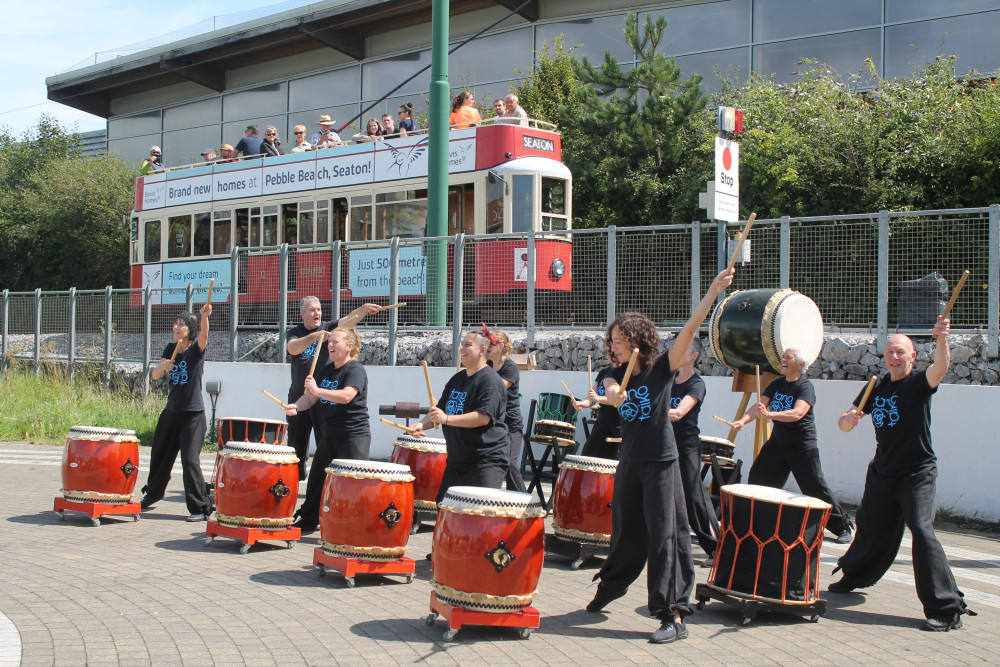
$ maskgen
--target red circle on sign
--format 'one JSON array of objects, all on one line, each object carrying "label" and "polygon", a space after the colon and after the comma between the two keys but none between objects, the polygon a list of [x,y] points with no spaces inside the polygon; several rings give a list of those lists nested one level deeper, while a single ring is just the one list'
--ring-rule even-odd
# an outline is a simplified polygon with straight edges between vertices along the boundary
[{"label": "red circle on sign", "polygon": [[728,147],[723,150],[722,158],[723,166],[726,171],[730,170],[732,166],[732,155],[730,150]]}]

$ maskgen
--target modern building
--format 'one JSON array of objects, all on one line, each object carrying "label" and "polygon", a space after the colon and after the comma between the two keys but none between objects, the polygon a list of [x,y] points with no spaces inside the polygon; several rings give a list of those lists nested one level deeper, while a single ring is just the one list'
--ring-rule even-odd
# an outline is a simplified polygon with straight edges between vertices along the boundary
[{"label": "modern building", "polygon": [[[400,102],[409,101],[425,111],[430,78],[431,0],[328,0],[191,37],[47,78],[49,99],[107,118],[108,150],[135,161],[147,156],[150,145],[162,145],[167,165],[197,162],[203,148],[239,141],[247,124],[275,125],[286,144],[296,123],[314,127],[321,113],[360,129],[367,118],[395,112]],[[483,34],[459,49],[449,58],[452,88],[470,88],[484,108],[530,70],[536,52],[561,35],[574,54],[600,60],[607,49],[625,66],[635,62],[635,55],[623,42],[625,13],[663,15],[669,23],[662,49],[676,58],[684,73],[702,73],[707,90],[719,87],[718,73],[745,79],[750,71],[789,80],[802,58],[817,58],[847,76],[862,69],[868,57],[885,77],[906,76],[914,64],[942,53],[957,53],[960,72],[993,73],[1000,65],[996,36],[1000,31],[1000,0],[671,0],[450,0],[452,47],[483,30]],[[387,99],[367,108],[392,90]]]}]

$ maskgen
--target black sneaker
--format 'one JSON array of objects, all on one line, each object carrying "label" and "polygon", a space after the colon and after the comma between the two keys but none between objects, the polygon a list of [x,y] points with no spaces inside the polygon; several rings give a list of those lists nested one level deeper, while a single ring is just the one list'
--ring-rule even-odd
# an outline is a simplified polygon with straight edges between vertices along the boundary
[{"label": "black sneaker", "polygon": [[963,625],[960,615],[957,614],[952,617],[936,618],[929,618],[921,625],[921,630],[933,632],[946,632],[953,629],[961,629]]},{"label": "black sneaker", "polygon": [[186,522],[193,522],[208,521],[208,515],[201,513],[197,514],[193,514],[186,518]]},{"label": "black sneaker", "polygon": [[676,622],[671,618],[662,621],[660,628],[653,633],[649,641],[652,643],[669,643],[674,641],[686,639],[689,635],[687,628],[683,622]]},{"label": "black sneaker", "polygon": [[318,525],[315,523],[307,523],[304,519],[300,518],[292,523],[290,527],[298,528],[302,534],[304,534],[316,532]]},{"label": "black sneaker", "polygon": [[153,499],[148,496],[144,496],[140,502],[141,509],[149,509],[155,506],[159,499]]},{"label": "black sneaker", "polygon": [[623,596],[627,593],[628,588],[618,591],[612,591],[601,582],[598,586],[597,591],[592,601],[586,607],[587,612],[600,612],[611,602]]},{"label": "black sneaker", "polygon": [[850,529],[848,528],[839,533],[835,540],[836,544],[847,544],[851,543],[852,538],[852,534]]},{"label": "black sneaker", "polygon": [[853,584],[849,582],[846,576],[837,581],[830,584],[827,589],[829,592],[841,594],[845,594],[853,592],[856,588]]}]

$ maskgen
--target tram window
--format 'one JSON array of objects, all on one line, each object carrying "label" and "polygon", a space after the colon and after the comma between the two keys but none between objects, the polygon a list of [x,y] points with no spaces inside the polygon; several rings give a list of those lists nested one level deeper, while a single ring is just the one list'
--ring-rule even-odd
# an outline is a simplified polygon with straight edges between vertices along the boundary
[{"label": "tram window", "polygon": [[189,257],[191,248],[191,218],[189,214],[184,216],[175,216],[169,218],[168,246],[168,256],[172,258]]},{"label": "tram window", "polygon": [[278,244],[278,206],[264,206],[263,211],[262,246],[273,246]]},{"label": "tram window", "polygon": [[427,200],[423,199],[414,201],[382,204],[376,206],[376,214],[378,238],[387,239],[396,236],[403,238],[410,238],[423,236],[427,215]]},{"label": "tram window", "polygon": [[541,177],[541,209],[543,213],[550,213],[560,215],[565,215],[565,189],[566,184],[564,180],[552,178]]},{"label": "tram window", "polygon": [[260,208],[255,208],[251,210],[250,225],[250,245],[253,247],[258,247],[262,245],[260,226],[261,217],[260,216]]},{"label": "tram window", "polygon": [[332,219],[333,227],[331,241],[346,241],[348,210],[348,204],[346,198],[340,198],[332,200]]},{"label": "tram window", "polygon": [[493,180],[488,180],[486,191],[486,233],[501,233],[503,230],[504,218],[504,191],[506,187],[505,183],[497,179]]},{"label": "tram window", "polygon": [[211,215],[207,212],[194,214],[194,256],[205,256],[210,254],[211,248]]},{"label": "tram window", "polygon": [[316,232],[315,243],[327,243],[329,240],[329,206],[328,202],[324,200],[316,203]]},{"label": "tram window", "polygon": [[145,250],[145,262],[150,263],[155,262],[159,262],[161,257],[161,225],[159,220],[145,222],[144,248]]},{"label": "tram window", "polygon": [[237,209],[235,213],[236,222],[235,229],[235,235],[234,244],[238,247],[248,247],[249,231],[249,209]]},{"label": "tram window", "polygon": [[228,254],[231,252],[231,231],[232,227],[231,218],[231,211],[226,210],[214,212],[213,237],[213,254],[217,255]]},{"label": "tram window", "polygon": [[299,244],[312,244],[314,241],[314,219],[313,206],[312,202],[302,202],[299,207],[299,221],[298,225],[299,239]]},{"label": "tram window", "polygon": [[291,245],[296,245],[302,242],[299,238],[298,232],[297,215],[298,207],[296,203],[286,204],[281,206],[281,219],[283,223],[283,241]]},{"label": "tram window", "polygon": [[533,175],[515,175],[512,179],[512,232],[529,232],[532,228],[534,207],[533,200]]},{"label": "tram window", "polygon": [[351,226],[350,239],[353,241],[365,241],[373,239],[373,235],[371,215],[371,196],[352,197],[350,214],[351,218]]}]

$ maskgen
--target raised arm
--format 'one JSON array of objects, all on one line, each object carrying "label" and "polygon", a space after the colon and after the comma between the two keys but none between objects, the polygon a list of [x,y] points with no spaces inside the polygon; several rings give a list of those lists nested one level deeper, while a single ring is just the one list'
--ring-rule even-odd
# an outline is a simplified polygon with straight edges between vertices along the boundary
[{"label": "raised arm", "polygon": [[202,307],[200,311],[201,318],[199,335],[197,341],[200,351],[204,352],[207,346],[209,331],[209,318],[212,311],[212,307],[210,303],[205,303]]},{"label": "raised arm", "polygon": [[932,333],[936,341],[934,360],[927,369],[926,376],[928,384],[932,389],[938,386],[947,372],[950,365],[951,356],[947,336],[950,330],[950,320],[939,316]]},{"label": "raised arm", "polygon": [[729,269],[719,273],[714,280],[701,301],[696,307],[689,319],[678,334],[673,345],[668,352],[671,370],[678,368],[687,353],[693,339],[701,325],[708,315],[718,293],[724,290],[732,283],[735,269]]}]

